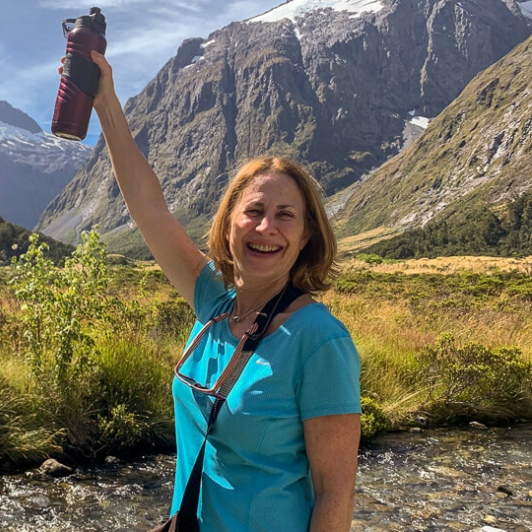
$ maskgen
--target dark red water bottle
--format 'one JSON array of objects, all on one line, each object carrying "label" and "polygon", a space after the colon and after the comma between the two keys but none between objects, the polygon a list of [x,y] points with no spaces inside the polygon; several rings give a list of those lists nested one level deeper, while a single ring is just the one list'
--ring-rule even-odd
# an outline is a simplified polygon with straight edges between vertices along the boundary
[{"label": "dark red water bottle", "polygon": [[75,19],[64,19],[63,24],[63,30],[67,40],[66,55],[52,122],[51,130],[53,134],[59,137],[72,140],[83,140],[86,136],[95,96],[97,91],[100,74],[99,67],[91,61],[90,53],[93,49],[104,55],[107,43],[105,37],[106,24],[104,16],[99,8],[92,7],[89,15],[81,16]]}]

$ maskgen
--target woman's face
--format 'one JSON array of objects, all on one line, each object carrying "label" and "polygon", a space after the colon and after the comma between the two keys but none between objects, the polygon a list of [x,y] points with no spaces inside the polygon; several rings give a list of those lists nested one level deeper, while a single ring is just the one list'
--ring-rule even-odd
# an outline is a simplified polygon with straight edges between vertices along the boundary
[{"label": "woman's face", "polygon": [[301,251],[308,241],[309,236],[305,221],[306,210],[303,196],[294,179],[288,175],[273,170],[257,176],[244,190],[231,215],[227,235],[230,249],[234,262],[235,278],[255,278],[277,280],[288,280],[290,271]]}]

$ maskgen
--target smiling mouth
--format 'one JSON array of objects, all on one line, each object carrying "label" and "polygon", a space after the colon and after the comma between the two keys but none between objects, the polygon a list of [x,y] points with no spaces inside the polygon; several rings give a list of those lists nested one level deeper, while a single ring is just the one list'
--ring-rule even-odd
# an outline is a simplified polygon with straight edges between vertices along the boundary
[{"label": "smiling mouth", "polygon": [[283,249],[279,246],[264,245],[251,243],[248,243],[247,246],[249,250],[259,253],[266,254],[270,254],[275,253]]}]

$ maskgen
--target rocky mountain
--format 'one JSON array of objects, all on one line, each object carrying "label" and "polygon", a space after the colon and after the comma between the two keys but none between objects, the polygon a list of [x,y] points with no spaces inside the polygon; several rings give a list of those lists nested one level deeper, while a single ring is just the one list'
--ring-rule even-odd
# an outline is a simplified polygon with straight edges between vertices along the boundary
[{"label": "rocky mountain", "polygon": [[532,38],[528,38],[495,64],[479,74],[471,81],[459,97],[432,121],[423,136],[401,154],[388,162],[371,175],[337,195],[331,203],[339,235],[345,237],[344,249],[355,248],[362,241],[366,244],[372,240],[424,226],[430,221],[441,221],[481,205],[489,205],[493,212],[503,214],[507,205],[528,191],[532,191]]},{"label": "rocky mountain", "polygon": [[[127,102],[125,111],[136,141],[157,172],[171,208],[198,239],[203,233],[222,189],[238,164],[261,153],[280,153],[306,160],[328,195],[348,187],[397,154],[424,130],[418,125],[423,117],[431,119],[447,107],[473,78],[526,39],[532,33],[523,11],[514,0],[291,0],[264,15],[223,28],[206,38],[187,39],[141,94]],[[97,223],[114,251],[138,249],[140,241],[113,180],[105,145],[100,141],[91,160],[48,208],[38,225],[45,233],[72,244],[80,231]]]},{"label": "rocky mountain", "polygon": [[82,144],[64,141],[44,132],[32,118],[4,101],[0,101],[0,216],[8,221],[31,230],[50,201],[63,190],[92,152],[92,148]]}]

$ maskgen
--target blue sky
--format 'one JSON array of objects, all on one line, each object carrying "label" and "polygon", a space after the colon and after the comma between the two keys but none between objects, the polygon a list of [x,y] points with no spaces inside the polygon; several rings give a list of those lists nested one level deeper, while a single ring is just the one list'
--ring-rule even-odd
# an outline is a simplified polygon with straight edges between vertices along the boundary
[{"label": "blue sky", "polygon": [[[0,18],[0,98],[31,116],[45,131],[49,131],[59,81],[57,67],[66,47],[61,25],[63,19],[88,14],[91,6],[99,6],[107,20],[107,57],[113,66],[117,93],[122,102],[139,93],[169,59],[174,56],[181,42],[188,37],[207,37],[209,33],[230,23],[258,15],[278,5],[285,0],[157,0],[153,1],[139,0],[10,0],[2,6]],[[93,112],[87,143],[94,144],[99,133],[98,122]]]}]

